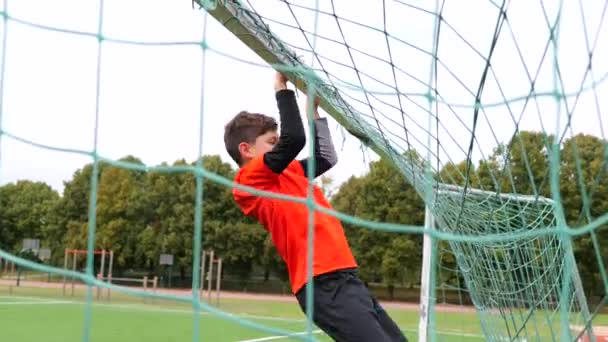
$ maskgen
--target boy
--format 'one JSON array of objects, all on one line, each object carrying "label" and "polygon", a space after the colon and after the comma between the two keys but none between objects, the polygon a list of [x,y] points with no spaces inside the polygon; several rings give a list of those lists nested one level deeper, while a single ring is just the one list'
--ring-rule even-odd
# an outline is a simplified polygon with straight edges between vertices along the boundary
[{"label": "boy", "polygon": [[[314,307],[313,322],[336,341],[360,341],[364,342],[407,341],[397,326],[368,291],[356,273],[357,265],[346,240],[340,221],[332,216],[315,211],[314,225],[315,233],[313,272]],[[280,73],[276,73],[274,88],[280,116],[280,137],[277,133],[277,122],[266,115],[241,112],[226,125],[224,138],[227,151],[240,167],[235,179],[236,183],[267,191],[306,198],[308,189],[308,159],[294,160],[307,142],[294,91],[287,88],[287,78]],[[235,200],[246,215],[254,216],[270,233],[277,250],[287,265],[292,290],[302,310],[306,313],[306,284],[307,278],[308,208],[303,204],[283,200],[266,198],[235,189],[233,193]],[[336,164],[337,160],[326,119],[321,118],[317,112],[318,100],[314,105],[316,178]],[[329,204],[319,188],[314,187],[314,198],[316,203],[328,208]]]}]

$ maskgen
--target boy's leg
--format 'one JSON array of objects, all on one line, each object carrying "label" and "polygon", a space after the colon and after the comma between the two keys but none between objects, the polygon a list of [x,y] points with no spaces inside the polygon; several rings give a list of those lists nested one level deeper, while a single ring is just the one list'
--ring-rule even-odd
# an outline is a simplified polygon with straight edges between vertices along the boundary
[{"label": "boy's leg", "polygon": [[408,341],[401,330],[375,298],[372,297],[376,311],[378,314],[380,324],[384,330],[391,339],[391,341]]},{"label": "boy's leg", "polygon": [[[314,307],[313,322],[335,340],[340,342],[359,341],[381,342],[406,341],[405,339],[392,340],[385,330],[381,321],[382,314],[377,311],[375,302],[364,285],[352,271],[339,271],[314,278]],[[304,287],[296,296],[303,311],[306,312],[306,288]]]}]

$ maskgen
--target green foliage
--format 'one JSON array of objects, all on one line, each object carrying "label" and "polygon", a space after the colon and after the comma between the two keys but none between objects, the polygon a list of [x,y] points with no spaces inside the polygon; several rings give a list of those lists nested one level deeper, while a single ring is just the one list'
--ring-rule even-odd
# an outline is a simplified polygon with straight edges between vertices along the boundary
[{"label": "green foliage", "polygon": [[[47,226],[41,229],[44,229],[46,238],[44,244],[51,249],[51,262],[57,265],[62,263],[64,255],[64,251],[65,247],[82,249],[86,246],[85,242],[87,237],[88,217],[88,211],[90,192],[90,183],[93,171],[93,164],[87,164],[83,168],[78,170],[73,174],[72,179],[64,183],[64,188],[63,193],[60,199],[56,201],[51,211]],[[101,164],[99,168],[100,172],[103,172],[105,165]]]},{"label": "green foliage", "polygon": [[[382,160],[370,163],[370,172],[363,177],[352,177],[344,183],[334,197],[332,203],[336,210],[366,219],[382,222],[388,222],[417,225],[422,225],[424,221],[424,204],[414,189],[397,170],[386,161]],[[366,281],[371,282],[382,281],[390,286],[417,282],[422,251],[422,237],[418,235],[410,235],[381,232],[345,225],[348,238],[360,268],[361,277]]]},{"label": "green foliage", "polygon": [[508,146],[507,161],[505,172],[506,176],[503,185],[503,192],[509,192],[522,194],[541,195],[546,197],[550,197],[549,184],[549,160],[548,155],[553,137],[540,132],[535,132],[521,131],[510,142]]},{"label": "green foliage", "polygon": [[[145,237],[139,241],[145,245],[140,247],[143,259],[147,267],[155,267],[160,254],[173,254],[175,266],[179,267],[182,274],[191,263],[194,226],[195,178],[191,173],[164,173],[150,172],[146,178],[147,190],[143,200],[148,208],[145,228],[139,233],[140,237]],[[176,160],[172,166],[182,166],[188,164],[183,160]]]},{"label": "green foliage", "polygon": [[48,225],[49,217],[55,204],[59,198],[58,193],[45,183],[23,180],[0,187],[0,248],[7,249],[17,252],[21,249],[22,239],[26,238],[45,239],[45,233],[44,228]]},{"label": "green foliage", "polygon": [[479,162],[475,175],[471,177],[472,184],[476,187],[486,190],[528,195],[537,195],[550,197],[549,180],[549,152],[553,137],[541,132],[520,131],[506,144],[499,144],[488,158]]},{"label": "green foliage", "polygon": [[[95,249],[112,249],[115,254],[114,267],[118,272],[127,267],[139,268],[144,267],[154,271],[161,253],[174,254],[176,265],[184,274],[191,267],[193,242],[196,177],[190,173],[167,173],[134,171],[99,163],[97,195]],[[52,249],[52,264],[62,265],[64,248],[85,249],[89,227],[88,220],[90,188],[93,166],[89,163],[73,174],[72,179],[64,183],[64,191],[61,197],[46,184],[24,181],[0,187],[0,248],[16,251],[20,247],[21,239],[25,237],[40,238],[44,246]],[[222,222],[223,227],[250,228],[251,219],[245,219],[232,199],[232,189],[204,180],[203,185],[203,222]],[[232,229],[230,234],[224,234],[221,240],[230,245],[222,252],[228,252],[228,262],[244,264],[258,262],[264,248],[262,237],[248,242],[251,237],[246,234],[231,234],[237,230]],[[228,178],[234,177],[234,170],[218,156],[203,156],[201,162],[206,169]],[[255,243],[256,253],[249,252],[239,259],[233,257],[232,247],[238,246],[246,247],[251,242]],[[205,243],[219,239],[208,231],[212,224],[204,224],[203,238]],[[135,156],[125,156],[121,161],[142,164]],[[184,160],[176,160],[173,165],[195,165]],[[253,230],[259,235],[259,226]]]},{"label": "green foliage", "polygon": [[256,264],[261,264],[261,259],[263,255],[265,238],[267,234],[260,225],[240,222],[233,222],[225,223],[218,221],[212,221],[205,224],[205,230],[206,234],[205,243],[205,247],[213,250],[222,257],[224,265],[231,273],[236,275],[242,280],[248,279]]},{"label": "green foliage", "polygon": [[[141,200],[144,196],[146,188],[145,179],[145,174],[139,171],[134,171],[108,166],[101,174],[98,186],[97,201],[96,249],[114,250],[115,258],[114,262],[118,269],[129,265],[138,265],[136,254],[139,233],[145,228],[146,201]],[[134,157],[128,157],[121,160],[139,164],[143,164]]]},{"label": "green foliage", "polygon": [[[560,153],[560,195],[567,223],[570,227],[579,227],[608,212],[608,155],[607,142],[595,136],[580,134],[562,141]],[[550,179],[550,161],[549,157],[554,137],[540,132],[520,131],[506,145],[502,144],[496,148],[491,156],[472,169],[469,179],[469,184],[487,190],[530,195],[538,195],[551,198]],[[596,252],[596,248],[602,262],[608,265],[608,231],[601,228],[590,234],[575,238],[574,245],[576,259],[583,282],[589,294],[597,294],[603,291]],[[440,274],[440,281],[451,282],[457,280],[456,265],[447,243],[440,241],[439,245],[442,270]],[[460,185],[465,185],[465,162],[457,164],[449,163],[440,170],[438,178],[443,182]],[[509,214],[509,223],[517,229],[524,224],[524,219],[529,222],[536,219],[524,216],[516,217]],[[491,213],[496,218],[500,211]]]},{"label": "green foliage", "polygon": [[585,224],[607,212],[608,211],[608,143],[593,136],[580,134],[564,142],[561,156],[560,189],[566,216],[569,226],[579,226]]},{"label": "green foliage", "polygon": [[[141,268],[159,274],[159,254],[174,254],[175,265],[183,276],[191,271],[194,227],[196,177],[188,172],[174,173],[146,172],[126,170],[101,163],[99,167],[97,197],[95,249],[114,249],[116,271],[126,268]],[[64,247],[86,249],[90,187],[93,166],[89,163],[74,173],[72,179],[66,182],[61,196],[47,185],[39,182],[21,181],[0,187],[0,248],[18,253],[23,237],[39,238],[44,246],[52,249],[52,263],[62,265]],[[263,271],[266,279],[272,274],[288,282],[285,264],[278,255],[267,232],[254,219],[243,216],[232,197],[232,189],[203,179],[203,245],[223,258],[225,270],[245,281],[257,270]],[[549,152],[553,137],[536,132],[521,131],[505,144],[499,144],[488,158],[470,167],[467,178],[467,165],[464,161],[445,164],[434,177],[445,183],[470,186],[487,190],[551,196],[549,177]],[[370,163],[370,172],[360,177],[352,177],[337,188],[329,177],[320,177],[316,181],[331,200],[336,210],[369,220],[422,226],[424,222],[424,204],[418,193],[388,161],[383,160]],[[566,220],[571,227],[579,227],[608,212],[608,143],[594,136],[581,134],[563,141],[561,147],[560,191]],[[346,233],[359,265],[362,278],[368,282],[383,282],[391,290],[397,286],[413,286],[419,281],[422,249],[422,235],[386,233],[345,225]],[[599,284],[588,291],[599,291],[602,283],[597,265],[596,245],[603,263],[608,263],[608,229],[601,229],[594,233],[578,237],[574,244],[576,257],[584,284]],[[438,282],[461,286],[455,259],[446,241],[438,241],[438,259],[442,268],[438,274]],[[202,156],[201,162],[206,169],[230,179],[234,178],[235,170],[218,156]],[[196,164],[182,160],[173,161],[173,166]],[[121,160],[136,163],[142,162],[131,155]],[[420,157],[412,153],[411,162],[419,163]],[[514,225],[523,223],[511,218]]]},{"label": "green foliage", "polygon": [[[462,161],[458,163],[449,162],[445,164],[438,174],[438,181],[443,183],[464,186],[467,179],[466,174],[466,168],[467,166],[465,161]],[[471,184],[475,187],[479,183],[477,175],[473,166],[469,174],[469,184]]]},{"label": "green foliage", "polygon": [[[608,212],[608,142],[589,135],[580,134],[564,141],[561,158],[560,189],[564,211],[568,225],[572,227],[579,227],[588,223]],[[608,230],[601,226],[597,231],[583,236],[574,241],[575,255],[583,283],[587,285],[589,291],[598,294],[603,293],[603,282],[600,276],[594,241],[594,237],[602,263],[608,264]]]},{"label": "green foliage", "polygon": [[[384,282],[389,288],[389,295],[392,300],[393,296],[393,290],[396,285],[407,283],[412,284],[417,283],[420,260],[420,245],[418,245],[412,239],[402,236],[392,240],[382,256],[381,270]],[[415,264],[413,261],[419,261]]]},{"label": "green foliage", "polygon": [[268,280],[270,274],[274,274],[281,280],[285,282],[289,282],[289,277],[286,265],[281,258],[276,249],[269,234],[267,234],[264,242],[263,249],[263,253],[261,257],[261,265],[264,269],[265,280]]}]

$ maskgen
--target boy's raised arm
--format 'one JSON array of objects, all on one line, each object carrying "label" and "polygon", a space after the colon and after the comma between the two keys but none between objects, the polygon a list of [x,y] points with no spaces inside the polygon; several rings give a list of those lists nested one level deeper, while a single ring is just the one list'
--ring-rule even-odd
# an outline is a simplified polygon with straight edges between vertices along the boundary
[{"label": "boy's raised arm", "polygon": [[276,73],[274,88],[280,116],[280,135],[279,140],[272,150],[264,154],[264,163],[275,173],[281,173],[297,156],[306,144],[306,137],[294,91],[287,88],[287,78],[280,73]]},{"label": "boy's raised arm", "polygon": [[[315,134],[314,151],[315,169],[314,176],[315,178],[321,175],[333,167],[337,162],[337,154],[335,150],[326,118],[321,118],[318,112],[318,106],[319,102],[318,98],[315,98],[314,102],[314,107],[312,111],[312,115],[314,115]],[[308,177],[308,164],[312,158],[307,158],[300,161],[307,177]],[[306,109],[307,115],[311,115],[309,108],[309,103],[307,100]]]}]

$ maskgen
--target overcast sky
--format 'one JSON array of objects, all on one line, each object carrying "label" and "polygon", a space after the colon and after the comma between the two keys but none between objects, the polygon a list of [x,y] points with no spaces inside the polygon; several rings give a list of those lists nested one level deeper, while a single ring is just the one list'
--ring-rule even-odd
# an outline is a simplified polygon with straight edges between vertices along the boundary
[{"label": "overcast sky", "polygon": [[[147,46],[106,42],[102,44],[97,151],[103,157],[116,158],[131,154],[152,165],[184,158],[191,162],[198,155],[201,88],[204,77],[203,146],[204,154],[218,154],[234,165],[226,153],[222,141],[224,123],[242,109],[278,116],[272,87],[273,73],[255,54],[209,16],[206,41],[215,51],[208,51],[204,73],[200,45]],[[332,2],[337,16],[375,27],[378,31],[341,21],[339,28],[333,16],[320,15],[318,33],[388,61],[390,49],[394,64],[403,71],[394,76],[391,66],[323,39],[317,41],[317,52],[324,57],[352,66],[382,83],[322,58],[323,67],[344,82],[386,95],[375,95],[342,87],[346,99],[356,109],[371,117],[369,100],[384,131],[398,149],[406,147],[403,122],[408,129],[408,141],[420,152],[426,154],[427,101],[422,96],[395,96],[395,81],[401,93],[427,93],[432,64],[434,16],[408,7],[397,1],[319,1],[321,10],[332,12]],[[2,109],[2,130],[15,136],[54,147],[91,151],[94,147],[98,40],[91,36],[53,32],[8,21]],[[546,21],[555,22],[559,1],[512,1],[508,9],[508,26],[505,22],[492,57],[493,72],[487,78],[481,103],[500,102],[529,94],[530,88],[529,73],[533,79],[538,72],[535,88],[540,92],[552,92],[554,80],[552,46],[541,64],[550,33]],[[444,101],[472,106],[486,62],[471,47],[488,56],[497,22],[498,7],[487,0],[468,0],[465,7],[461,1],[445,1],[439,43],[438,89]],[[145,42],[193,42],[202,40],[204,10],[193,10],[189,1],[159,0],[105,0],[103,15],[103,35],[108,38]],[[584,1],[584,16],[577,1],[564,1],[560,31],[559,64],[567,94],[580,89],[588,62],[588,47],[598,42],[594,53],[593,76],[597,81],[608,73],[608,24],[604,21],[597,35],[605,4],[598,0]],[[91,160],[87,155],[50,151],[18,142],[4,135],[0,142],[0,184],[21,179],[43,180],[60,191],[73,172]],[[487,156],[499,141],[508,141],[518,120],[522,129],[544,129],[554,133],[559,112],[562,128],[567,120],[565,108],[558,112],[554,97],[528,102],[521,101],[488,109],[479,115],[474,160]],[[38,24],[76,31],[96,32],[99,20],[99,0],[8,0],[9,16]],[[439,132],[442,162],[463,160],[469,144],[474,109],[440,105],[432,108],[442,122]],[[573,130],[605,137],[608,129],[607,88],[605,81],[597,87],[598,105],[592,90],[579,97],[572,119]],[[329,173],[338,182],[367,171],[359,141],[342,133],[334,120],[329,119],[341,162]],[[304,8],[290,8],[277,0],[249,1],[263,16],[292,25],[298,24],[310,32],[314,31],[314,15]],[[298,46],[307,46],[301,32],[269,21],[271,29],[284,40]],[[408,1],[434,12],[435,1]],[[388,42],[383,32],[382,3],[386,3]],[[251,65],[220,55],[217,51],[259,64]],[[302,6],[314,7],[316,1],[291,1]],[[590,86],[592,74],[588,74],[584,85]],[[310,53],[304,55],[306,63],[312,63]],[[303,111],[305,98],[301,93],[299,99]],[[367,162],[376,155],[367,150]],[[399,108],[399,99],[405,115],[389,105]]]}]

